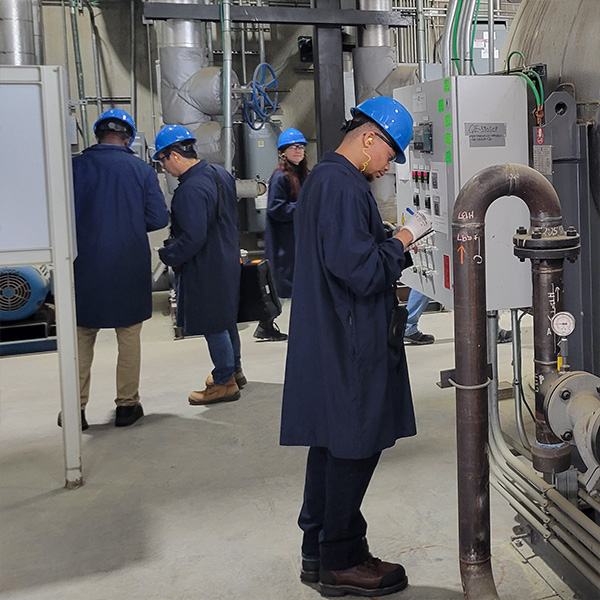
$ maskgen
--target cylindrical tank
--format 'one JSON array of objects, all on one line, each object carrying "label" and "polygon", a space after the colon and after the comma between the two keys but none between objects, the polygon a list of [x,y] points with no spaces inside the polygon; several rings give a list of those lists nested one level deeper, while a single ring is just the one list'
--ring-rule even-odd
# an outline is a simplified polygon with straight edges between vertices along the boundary
[{"label": "cylindrical tank", "polygon": [[19,266],[21,267],[9,267],[0,269],[0,321],[12,321],[24,319],[33,315],[44,303],[50,288],[50,281],[47,267]]}]

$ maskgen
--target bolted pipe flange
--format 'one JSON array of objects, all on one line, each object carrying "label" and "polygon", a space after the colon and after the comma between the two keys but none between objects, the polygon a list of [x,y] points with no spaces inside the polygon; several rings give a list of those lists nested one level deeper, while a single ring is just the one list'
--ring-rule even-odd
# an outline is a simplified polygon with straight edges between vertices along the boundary
[{"label": "bolted pipe flange", "polygon": [[528,232],[521,226],[513,237],[514,251],[515,256],[522,260],[526,258],[541,260],[567,259],[574,262],[580,252],[580,236],[573,226],[569,227],[566,232],[562,226],[554,226],[550,227],[533,227]]}]

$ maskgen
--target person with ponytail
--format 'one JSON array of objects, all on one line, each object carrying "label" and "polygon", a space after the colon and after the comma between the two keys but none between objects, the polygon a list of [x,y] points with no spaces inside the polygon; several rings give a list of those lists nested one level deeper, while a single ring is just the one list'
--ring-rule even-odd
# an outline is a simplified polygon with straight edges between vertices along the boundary
[{"label": "person with ponytail", "polygon": [[[279,162],[270,179],[269,186],[265,238],[265,254],[271,265],[277,293],[280,298],[291,298],[292,292],[295,257],[294,217],[297,199],[301,188],[309,173],[305,153],[306,139],[298,129],[288,128],[279,135],[278,142]],[[287,339],[287,335],[281,332],[273,320],[259,322],[253,337],[263,341],[283,341]]]}]

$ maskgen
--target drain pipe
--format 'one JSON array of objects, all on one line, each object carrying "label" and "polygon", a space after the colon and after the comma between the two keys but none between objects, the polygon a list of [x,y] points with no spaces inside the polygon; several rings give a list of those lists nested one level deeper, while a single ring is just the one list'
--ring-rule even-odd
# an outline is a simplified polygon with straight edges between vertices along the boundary
[{"label": "drain pipe", "polygon": [[[456,386],[460,571],[466,600],[498,600],[491,567],[488,437],[488,387],[490,383],[487,361],[485,261],[485,215],[492,202],[500,197],[514,195],[524,200],[530,210],[532,231],[529,237],[524,233],[519,244],[520,252],[542,265],[533,271],[534,305],[546,294],[560,286],[564,258],[574,258],[578,250],[578,235],[568,237],[563,230],[560,203],[552,185],[535,170],[522,165],[506,164],[487,168],[471,178],[462,189],[454,206],[452,223],[454,262],[455,348],[455,378],[452,384]],[[557,472],[565,469],[565,443],[555,444],[541,411],[536,408],[536,434],[552,446],[551,450],[542,447],[542,461],[535,466],[546,472]],[[546,333],[550,305],[547,298],[534,315],[539,325],[534,328],[536,374],[557,364],[548,357],[549,344]],[[549,273],[544,265],[553,262]],[[535,457],[539,444],[532,451]]]},{"label": "drain pipe", "polygon": [[442,40],[442,70],[444,78],[451,76],[453,72],[452,65],[452,30],[455,22],[458,4],[459,0],[451,0],[447,8],[446,19]]}]

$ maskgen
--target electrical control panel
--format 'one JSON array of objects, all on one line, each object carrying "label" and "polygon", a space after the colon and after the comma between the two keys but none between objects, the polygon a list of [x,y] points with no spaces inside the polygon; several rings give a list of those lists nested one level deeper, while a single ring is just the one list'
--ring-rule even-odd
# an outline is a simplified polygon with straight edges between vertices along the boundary
[{"label": "electrical control panel", "polygon": [[[505,163],[528,164],[528,134],[526,84],[521,78],[512,76],[457,76],[396,89],[392,96],[407,108],[414,119],[413,138],[407,152],[406,165],[396,165],[398,219],[401,224],[412,211],[423,210],[430,214],[433,222],[434,235],[419,243],[413,257],[414,266],[404,271],[401,281],[449,308],[453,307],[453,264],[452,215],[454,203],[463,185],[475,174],[489,166]],[[513,254],[512,237],[519,226],[529,226],[529,212],[524,202],[517,197],[504,197],[495,201],[487,211],[485,244],[487,308],[493,310],[531,306],[531,278],[530,265],[519,261]],[[483,260],[479,253],[464,260]]]}]

